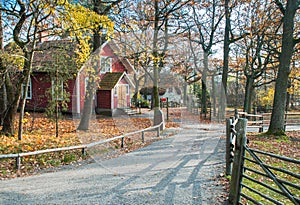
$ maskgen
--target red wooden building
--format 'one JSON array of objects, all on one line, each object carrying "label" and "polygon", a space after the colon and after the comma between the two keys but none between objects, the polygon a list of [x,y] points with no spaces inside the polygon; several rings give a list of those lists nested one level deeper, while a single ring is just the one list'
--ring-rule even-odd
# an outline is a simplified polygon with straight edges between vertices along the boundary
[{"label": "red wooden building", "polygon": [[[78,71],[74,62],[75,57],[74,46],[72,42],[65,40],[57,41],[44,41],[40,46],[44,52],[37,52],[34,57],[33,66],[33,72],[31,76],[27,94],[26,109],[31,110],[45,110],[49,105],[50,99],[55,97],[58,99],[65,97],[69,99],[66,103],[66,112],[76,114],[80,114],[83,110],[85,94],[88,81],[87,70],[92,66],[96,66],[97,74],[99,78],[94,98],[94,107],[96,112],[102,114],[112,115],[116,114],[119,109],[130,107],[130,102],[131,90],[135,87],[129,76],[135,72],[133,68],[127,59],[123,58],[118,55],[119,51],[118,46],[112,41],[104,43],[100,50],[94,53],[90,59],[86,62],[82,68]],[[59,81],[60,77],[65,75],[69,75],[69,80]]]}]

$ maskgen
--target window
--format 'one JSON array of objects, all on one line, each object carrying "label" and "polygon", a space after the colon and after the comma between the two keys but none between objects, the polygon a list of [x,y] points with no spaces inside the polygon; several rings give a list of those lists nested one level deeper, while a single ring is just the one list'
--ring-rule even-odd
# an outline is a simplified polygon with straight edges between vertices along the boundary
[{"label": "window", "polygon": [[100,66],[101,73],[111,72],[112,64],[112,58],[104,56],[105,57],[101,57],[101,61]]},{"label": "window", "polygon": [[[26,98],[27,99],[32,99],[32,82],[30,77],[28,87]],[[22,84],[22,98],[24,96],[25,84]]]},{"label": "window", "polygon": [[118,86],[115,86],[114,91],[114,95],[117,96],[118,94]]},{"label": "window", "polygon": [[130,93],[129,85],[126,85],[126,95],[129,95]]},{"label": "window", "polygon": [[63,82],[60,80],[59,79],[57,84],[56,81],[52,80],[52,95],[53,99],[59,100],[63,100],[63,96],[64,90]]}]

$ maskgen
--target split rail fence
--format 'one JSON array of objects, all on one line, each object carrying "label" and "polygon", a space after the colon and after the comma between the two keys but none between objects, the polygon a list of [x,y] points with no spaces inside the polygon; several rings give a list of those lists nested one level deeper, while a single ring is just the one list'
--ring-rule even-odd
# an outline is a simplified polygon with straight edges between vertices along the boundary
[{"label": "split rail fence", "polygon": [[[236,118],[240,116],[243,118],[247,118],[248,120],[247,127],[250,128],[258,128],[259,133],[260,132],[264,132],[264,128],[269,126],[271,117],[271,113],[264,113],[254,114],[250,114],[246,112],[243,112],[237,111],[235,108],[234,113],[234,117]],[[299,125],[300,127],[300,113],[298,112],[286,112],[284,116],[285,124],[284,130],[285,129],[286,131],[286,127],[289,126],[294,126]]]},{"label": "split rail fence", "polygon": [[300,160],[274,154],[254,149],[248,146],[246,134],[247,130],[247,124],[248,120],[243,118],[239,118],[236,116],[226,120],[226,132],[227,136],[226,143],[226,174],[231,176],[229,199],[229,204],[279,204],[277,205],[293,204],[300,205]]},{"label": "split rail fence", "polygon": [[158,132],[157,133],[157,137],[161,136],[160,135],[160,132],[163,128],[163,122],[158,125],[154,126],[144,129],[128,133],[118,136],[107,139],[94,142],[88,144],[84,144],[82,145],[65,147],[49,149],[41,150],[30,152],[21,153],[7,154],[2,154],[0,155],[0,159],[15,158],[16,160],[16,169],[20,171],[21,165],[21,161],[22,157],[38,155],[48,153],[65,151],[76,150],[82,150],[82,154],[84,155],[86,154],[86,150],[92,147],[103,144],[111,142],[116,140],[121,139],[121,148],[124,148],[125,138],[135,134],[141,134],[141,139],[144,144],[145,140],[145,132],[154,131]]}]

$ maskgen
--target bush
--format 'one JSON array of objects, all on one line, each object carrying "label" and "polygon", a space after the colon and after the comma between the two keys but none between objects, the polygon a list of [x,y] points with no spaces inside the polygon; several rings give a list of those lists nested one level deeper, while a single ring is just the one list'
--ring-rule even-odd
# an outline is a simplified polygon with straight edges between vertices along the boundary
[{"label": "bush", "polygon": [[133,104],[137,107],[141,106],[143,108],[149,108],[150,106],[150,102],[149,101],[144,99],[139,99],[141,100],[137,100],[135,103],[133,100]]}]

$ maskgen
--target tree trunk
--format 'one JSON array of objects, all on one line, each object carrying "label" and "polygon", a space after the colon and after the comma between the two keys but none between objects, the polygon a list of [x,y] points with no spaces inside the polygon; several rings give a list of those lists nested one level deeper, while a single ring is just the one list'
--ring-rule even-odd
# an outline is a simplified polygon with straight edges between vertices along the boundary
[{"label": "tree trunk", "polygon": [[[6,91],[4,83],[1,83],[0,86],[0,127],[3,123],[3,120],[4,114],[6,110],[7,101],[6,98]],[[4,76],[0,76],[1,79],[4,79]]]},{"label": "tree trunk", "polygon": [[252,107],[252,99],[253,95],[254,87],[253,88],[254,81],[253,77],[251,75],[247,75],[246,78],[247,78],[246,81],[245,95],[244,102],[244,112],[251,113]]},{"label": "tree trunk", "polygon": [[[95,94],[96,83],[95,79],[95,75],[98,75],[98,68],[94,68],[96,69],[94,70],[88,74],[89,78],[86,89],[84,104],[84,106],[79,125],[77,129],[80,130],[87,130],[89,129],[90,119],[92,114],[93,106],[93,98]],[[100,28],[96,30],[95,29],[93,36],[93,52],[94,52],[101,47],[102,43],[103,43],[102,38],[99,33]],[[94,11],[99,14],[101,13],[102,5],[101,1],[93,1],[94,3]]]},{"label": "tree trunk", "polygon": [[284,133],[284,118],[285,110],[287,95],[288,81],[288,77],[290,73],[290,64],[294,49],[295,44],[293,36],[294,28],[294,19],[296,11],[299,5],[300,4],[298,0],[288,0],[284,15],[283,22],[282,46],[282,50],[280,55],[279,64],[279,68],[275,86],[275,90],[273,106],[272,114],[269,128],[268,132],[275,134],[280,134]]},{"label": "tree trunk", "polygon": [[225,5],[224,3],[225,9],[225,18],[226,22],[225,27],[224,44],[223,53],[224,53],[223,58],[223,65],[222,80],[221,97],[220,104],[219,117],[220,119],[224,119],[225,117],[225,113],[227,93],[227,82],[228,76],[229,52],[230,38],[229,40],[230,26],[230,17],[229,4],[229,0],[225,0]]},{"label": "tree trunk", "polygon": [[[1,55],[0,58],[0,79],[3,79],[3,82],[0,82],[0,126],[2,125],[3,121],[3,116],[5,112],[7,103],[6,98],[6,92],[4,80],[4,74],[6,71],[6,69],[4,65],[3,64],[3,60]],[[0,12],[0,53],[2,53],[4,51],[3,36],[2,17],[2,12]],[[2,7],[2,3],[0,1],[0,8]]]},{"label": "tree trunk", "polygon": [[[84,104],[84,106],[81,118],[80,123],[77,129],[80,130],[87,130],[89,129],[90,119],[92,114],[93,106],[93,98],[95,94],[96,82],[96,75],[98,75],[98,68],[94,68],[96,69],[89,73],[88,74],[89,78],[86,89]],[[94,32],[93,52],[94,52],[101,47],[102,43],[101,37],[97,31]]]},{"label": "tree trunk", "polygon": [[188,86],[186,80],[186,76],[184,81],[183,88],[183,105],[186,106],[187,106],[187,90]]},{"label": "tree trunk", "polygon": [[215,76],[213,75],[211,80],[212,82],[212,105],[211,107],[212,111],[209,111],[213,113],[213,117],[216,117],[217,113],[216,112],[216,95]]},{"label": "tree trunk", "polygon": [[160,111],[159,92],[158,86],[159,74],[159,64],[158,45],[158,36],[159,30],[158,26],[159,20],[159,16],[158,18],[159,12],[158,2],[159,1],[155,0],[154,7],[155,11],[154,28],[153,45],[153,49],[152,53],[154,58],[153,67],[153,96],[154,116],[154,125],[159,125],[162,119],[160,119]]},{"label": "tree trunk", "polygon": [[207,110],[207,88],[206,83],[207,79],[208,63],[208,52],[204,52],[204,69],[202,73],[202,77],[201,84],[202,82],[201,91],[201,113],[205,115],[205,119],[206,118]]},{"label": "tree trunk", "polygon": [[134,95],[133,98],[133,102],[135,102],[135,107],[136,105],[137,107],[138,103],[139,98],[138,100],[139,94],[139,87],[140,79],[139,81],[138,77],[136,73],[134,75],[135,89]]},{"label": "tree trunk", "polygon": [[[25,70],[23,78],[24,77],[23,83],[25,84],[21,101],[19,119],[18,136],[18,140],[22,140],[23,128],[23,121],[27,95],[29,83],[30,81],[30,77],[32,69],[32,61],[34,53],[33,51],[30,52],[25,52],[25,59],[23,71],[24,69],[24,72]],[[34,50],[34,45],[33,48]]]},{"label": "tree trunk", "polygon": [[15,93],[14,90],[18,91],[18,87],[16,90],[14,87],[10,79],[10,77],[8,73],[6,73],[5,78],[5,82],[6,94],[7,102],[9,102],[9,105],[7,105],[7,108],[4,115],[3,116],[3,123],[2,132],[6,134],[7,135],[14,135],[16,130],[14,126],[18,107],[20,99],[20,95]]}]

